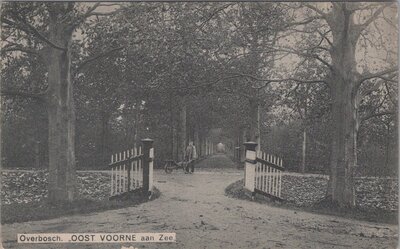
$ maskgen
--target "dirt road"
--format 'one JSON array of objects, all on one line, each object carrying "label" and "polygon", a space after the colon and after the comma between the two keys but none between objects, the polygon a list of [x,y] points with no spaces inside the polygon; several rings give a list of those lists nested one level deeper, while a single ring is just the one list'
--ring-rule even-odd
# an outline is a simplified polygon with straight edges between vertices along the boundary
[{"label": "dirt road", "polygon": [[[397,226],[358,221],[277,208],[253,202],[228,198],[224,194],[225,187],[242,177],[242,172],[230,167],[231,163],[225,156],[216,156],[200,163],[200,167],[211,165],[227,165],[228,169],[199,169],[192,175],[187,175],[176,171],[169,175],[161,171],[155,171],[155,184],[162,193],[161,197],[153,201],[138,206],[123,209],[85,215],[79,215],[49,220],[6,225],[2,226],[3,244],[4,248],[121,248],[122,246],[134,248],[230,248],[234,249],[247,248],[397,248]],[[155,243],[90,244],[28,245],[16,244],[16,233],[51,233],[60,233],[79,232],[106,233],[129,232],[176,232],[178,242],[165,244]]]}]

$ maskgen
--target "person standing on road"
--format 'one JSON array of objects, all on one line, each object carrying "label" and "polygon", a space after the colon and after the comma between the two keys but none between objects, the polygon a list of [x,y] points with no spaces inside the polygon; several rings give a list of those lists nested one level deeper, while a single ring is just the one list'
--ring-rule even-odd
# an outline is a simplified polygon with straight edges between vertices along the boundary
[{"label": "person standing on road", "polygon": [[[187,147],[185,153],[185,157],[186,167],[185,173],[193,173],[194,171],[194,165],[193,160],[195,159],[195,155],[197,158],[197,154],[196,151],[195,146],[194,146],[192,141],[190,141],[188,146]],[[189,166],[191,170],[189,171]]]}]

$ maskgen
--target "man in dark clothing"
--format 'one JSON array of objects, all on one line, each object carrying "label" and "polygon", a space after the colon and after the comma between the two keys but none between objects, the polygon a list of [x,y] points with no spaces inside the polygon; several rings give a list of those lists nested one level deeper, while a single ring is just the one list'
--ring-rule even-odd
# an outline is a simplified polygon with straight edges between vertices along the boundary
[{"label": "man in dark clothing", "polygon": [[[194,145],[193,146],[193,142],[189,142],[189,144],[186,149],[185,154],[185,161],[186,165],[185,169],[186,169],[185,173],[193,173],[194,171],[194,158],[195,160],[197,156],[196,151],[196,149]],[[189,170],[190,167],[190,172]]]}]

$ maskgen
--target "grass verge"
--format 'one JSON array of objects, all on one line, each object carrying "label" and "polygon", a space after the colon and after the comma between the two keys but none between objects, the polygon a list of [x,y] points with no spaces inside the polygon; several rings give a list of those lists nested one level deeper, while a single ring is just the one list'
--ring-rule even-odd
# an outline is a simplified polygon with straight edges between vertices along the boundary
[{"label": "grass verge", "polygon": [[122,200],[98,200],[80,199],[70,203],[50,204],[48,201],[44,200],[37,202],[18,204],[2,205],[1,210],[1,224],[7,224],[30,221],[43,220],[78,214],[85,214],[94,212],[98,212],[135,206],[142,203],[156,199],[160,196],[160,191],[154,187],[150,200],[147,194],[148,193],[138,192],[131,198],[125,198]]},{"label": "grass verge", "polygon": [[253,201],[243,186],[243,180],[238,181],[233,183],[226,187],[225,191],[225,195],[229,197],[234,198],[257,202],[262,204],[298,211],[302,211],[321,214],[330,215],[361,220],[373,222],[385,223],[390,224],[398,224],[398,213],[384,210],[375,209],[347,208],[341,208],[335,205],[331,205],[324,200],[315,203],[309,206],[298,206],[291,202],[287,201],[279,201],[273,200],[263,196],[257,194]]}]

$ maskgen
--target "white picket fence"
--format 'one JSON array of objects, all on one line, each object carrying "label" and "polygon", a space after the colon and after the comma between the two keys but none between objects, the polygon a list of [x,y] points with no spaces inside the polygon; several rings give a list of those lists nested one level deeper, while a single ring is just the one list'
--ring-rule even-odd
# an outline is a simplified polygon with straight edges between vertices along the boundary
[{"label": "white picket fence", "polygon": [[115,154],[111,156],[111,165],[110,163],[111,171],[111,196],[119,195],[125,192],[136,189],[140,188],[143,184],[143,163],[142,161],[143,155],[141,152],[141,147],[137,148],[136,147],[131,149]]},{"label": "white picket fence", "polygon": [[153,170],[154,148],[152,148],[152,140],[148,139],[142,140],[144,147],[136,147],[111,155],[111,163],[108,165],[111,169],[111,181],[110,198],[118,196],[128,192],[143,188],[147,191],[151,191],[153,183]]},{"label": "white picket fence", "polygon": [[271,197],[277,199],[281,199],[282,172],[284,171],[283,164],[283,160],[279,157],[261,152],[262,151],[257,152],[254,150],[255,144],[250,142],[246,149],[245,171],[244,184],[245,188],[249,190],[254,194],[257,193]]},{"label": "white picket fence", "polygon": [[257,160],[256,158],[257,163],[255,169],[255,189],[275,197],[281,198],[282,171],[285,169],[282,166],[282,159],[276,156],[267,154],[261,151],[257,152]]}]

